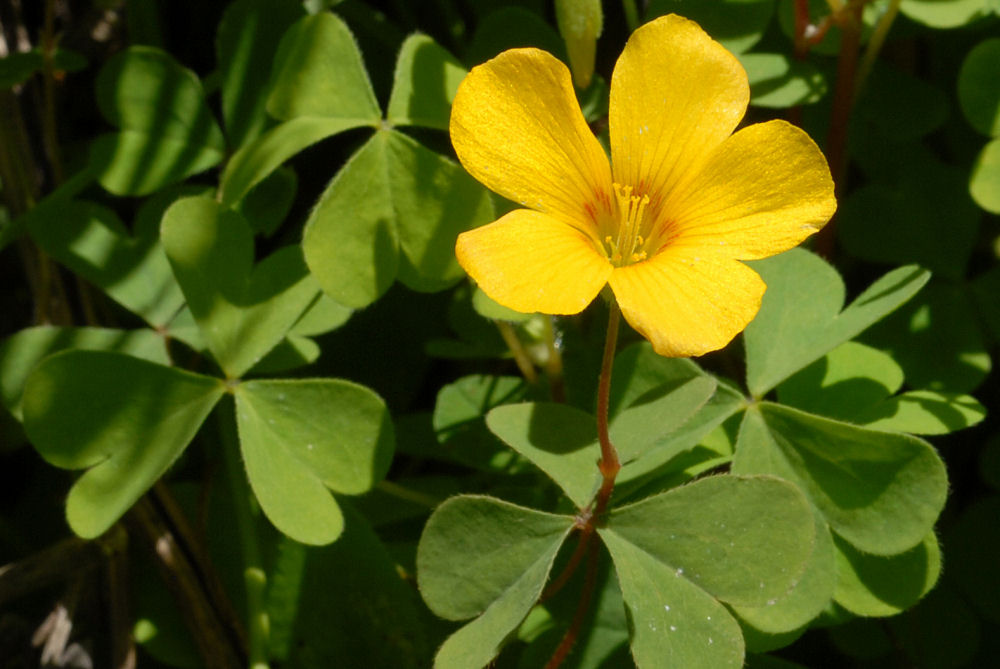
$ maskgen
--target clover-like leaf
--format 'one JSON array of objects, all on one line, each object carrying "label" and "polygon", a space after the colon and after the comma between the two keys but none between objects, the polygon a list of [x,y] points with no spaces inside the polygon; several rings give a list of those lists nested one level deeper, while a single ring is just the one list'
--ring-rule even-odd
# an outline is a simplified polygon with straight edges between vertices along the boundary
[{"label": "clover-like leaf", "polygon": [[[591,501],[601,481],[601,475],[596,465],[600,457],[595,418],[586,413],[566,405],[550,403],[524,403],[497,407],[487,415],[487,425],[493,433],[540,468],[561,487],[571,501],[579,507],[584,507]],[[618,479],[624,483],[632,479],[630,468],[642,466],[643,455],[669,442],[673,432],[700,409],[712,395],[716,387],[714,379],[701,375],[671,383],[656,389],[616,416],[610,424],[609,433],[623,466]]]},{"label": "clover-like leaf", "polygon": [[814,512],[816,540],[802,577],[787,596],[774,600],[769,600],[762,606],[730,606],[742,625],[750,627],[754,632],[770,636],[781,635],[801,629],[818,616],[831,604],[837,582],[836,556],[832,537],[827,523],[818,512]]},{"label": "clover-like leaf", "polygon": [[282,248],[253,268],[253,236],[246,221],[236,211],[223,209],[215,200],[204,197],[191,197],[178,200],[164,214],[161,230],[163,244],[193,315],[214,357],[228,376],[237,378],[252,367],[279,342],[317,297],[319,288],[308,273],[297,247]]},{"label": "clover-like leaf", "polygon": [[976,425],[986,417],[986,410],[980,402],[970,395],[924,391],[910,391],[887,399],[858,414],[855,421],[871,429],[896,431],[914,434],[944,434]]},{"label": "clover-like leaf", "polygon": [[904,379],[903,371],[887,353],[852,340],[842,344],[784,381],[777,388],[778,399],[783,404],[828,417],[857,423],[856,416],[890,397],[902,386]]},{"label": "clover-like leaf", "polygon": [[738,669],[744,665],[744,641],[738,624],[722,604],[688,580],[680,577],[674,569],[613,532],[605,530],[600,533],[614,561],[630,625],[630,642],[633,660],[639,669],[655,669],[666,664],[694,669]]},{"label": "clover-like leaf", "polygon": [[[821,99],[827,93],[827,84],[821,71],[806,61],[796,60],[785,54],[773,53],[749,53],[740,55],[740,61],[747,73],[751,90],[750,105],[772,108],[785,108],[805,104],[811,104]],[[727,11],[732,5],[726,5]]]},{"label": "clover-like leaf", "polygon": [[345,531],[335,543],[321,548],[307,547],[285,537],[278,544],[274,569],[270,571],[267,606],[270,628],[268,642],[270,657],[288,667],[357,666],[362,660],[374,668],[417,669],[425,667],[429,651],[417,594],[411,584],[400,577],[396,562],[365,518],[348,504],[344,504]]},{"label": "clover-like leaf", "polygon": [[462,669],[485,666],[496,656],[503,641],[524,619],[539,597],[555,556],[574,523],[573,517],[555,515],[520,507],[494,498],[478,496],[460,496],[448,500],[438,507],[427,522],[417,551],[417,574],[419,587],[426,603],[438,615],[455,621],[480,616],[448,638],[438,652],[434,665],[440,669]]},{"label": "clover-like leaf", "polygon": [[60,199],[42,203],[29,217],[29,231],[39,246],[61,263],[100,288],[118,303],[144,318],[150,324],[157,327],[166,326],[184,304],[184,296],[173,275],[163,249],[155,233],[155,228],[150,230],[137,226],[135,236],[131,236],[125,226],[112,210],[93,202]]},{"label": "clover-like leaf", "polygon": [[377,132],[341,169],[319,200],[305,227],[303,245],[306,261],[327,294],[346,306],[358,308],[368,305],[382,295],[397,277],[407,286],[418,291],[438,291],[456,282],[463,274],[454,255],[454,243],[460,232],[493,219],[493,204],[486,191],[455,163],[429,150],[401,133],[386,130]]},{"label": "clover-like leaf", "polygon": [[1000,213],[1000,139],[995,139],[985,145],[977,157],[973,167],[969,182],[969,191],[973,199],[982,209],[995,214]]},{"label": "clover-like leaf", "polygon": [[106,119],[120,128],[119,132],[99,137],[92,146],[91,162],[96,167],[101,186],[118,195],[143,195],[220,163],[225,153],[224,138],[207,105],[201,85],[195,74],[178,63],[167,53],[151,47],[133,46],[112,58],[99,73],[96,85],[98,106]]},{"label": "clover-like leaf", "polygon": [[914,388],[950,393],[966,393],[976,388],[985,378],[991,369],[992,363],[977,307],[965,286],[943,281],[932,281],[912,300],[884,320],[862,334],[861,341],[889,353],[893,359],[903,370],[908,384]]},{"label": "clover-like leaf", "polygon": [[221,110],[230,143],[234,146],[241,146],[261,133],[267,122],[267,116],[264,109],[271,72],[278,43],[286,30],[305,14],[303,8],[299,3],[289,3],[282,0],[237,0],[227,7],[219,23],[216,44],[216,54],[220,76]]},{"label": "clover-like leaf", "polygon": [[929,533],[943,506],[947,491],[947,479],[942,460],[928,443],[909,435],[876,431],[816,416],[781,405],[762,403],[746,412],[740,431],[732,472],[742,474],[775,474],[799,485],[836,533],[862,551],[878,555],[893,555],[911,549]]},{"label": "clover-like leaf", "polygon": [[449,121],[451,104],[459,84],[468,72],[456,59],[430,37],[420,34],[414,34],[407,38],[401,47],[396,66],[393,85],[386,116],[388,121],[395,125],[412,125],[447,130]]},{"label": "clover-like leaf", "polygon": [[941,554],[935,534],[931,531],[920,544],[901,554],[889,556],[870,555],[860,551],[841,539],[835,539],[837,566],[837,586],[833,597],[838,604],[854,614],[864,616],[893,616],[911,607],[933,588],[941,572]]},{"label": "clover-like leaf", "polygon": [[647,19],[667,13],[676,13],[691,19],[701,26],[715,39],[733,53],[740,54],[754,46],[762,37],[774,14],[774,0],[740,0],[736,2],[705,2],[701,0],[650,0],[646,10]]},{"label": "clover-like leaf", "polygon": [[747,360],[747,387],[754,396],[760,397],[779,383],[845,341],[852,338],[911,298],[929,279],[929,273],[915,266],[900,267],[877,280],[849,306],[841,311],[845,293],[843,281],[834,269],[818,257],[802,249],[793,249],[785,253],[753,264],[768,286],[760,311],[744,332]]},{"label": "clover-like leaf", "polygon": [[770,476],[711,476],[612,511],[604,532],[610,531],[672,568],[676,577],[682,576],[718,599],[742,606],[760,606],[787,595],[801,578],[815,542],[813,512],[804,495],[792,483]]},{"label": "clover-like leaf", "polygon": [[46,357],[62,350],[73,349],[112,351],[166,365],[169,361],[164,338],[151,330],[120,330],[108,328],[37,326],[21,330],[0,343],[0,401],[18,419],[22,418],[21,400],[26,379],[36,364]]},{"label": "clover-like leaf", "polygon": [[487,469],[498,469],[509,465],[516,456],[489,433],[484,421],[486,414],[493,408],[506,403],[523,399],[525,392],[525,384],[521,378],[505,376],[470,375],[442,387],[438,393],[432,418],[433,428],[441,447],[442,454],[469,466]]},{"label": "clover-like leaf", "polygon": [[386,475],[394,447],[393,427],[383,401],[375,393],[360,385],[338,379],[302,379],[298,380],[255,380],[241,383],[234,388],[240,443],[251,487],[265,514],[278,529],[299,542],[317,545],[332,542],[343,530],[343,516],[331,493],[358,494],[366,491]]},{"label": "clover-like leaf", "polygon": [[381,118],[381,112],[354,38],[346,24],[337,16],[328,12],[323,12],[298,20],[286,33],[280,43],[275,58],[273,84],[267,103],[267,112],[283,121],[298,117],[316,117],[358,120],[360,124],[378,122]]},{"label": "clover-like leaf", "polygon": [[27,378],[23,399],[24,427],[35,448],[50,464],[67,469],[88,469],[73,486],[68,495],[66,513],[70,525],[78,535],[92,539],[107,530],[169,467],[183,451],[225,390],[221,381],[118,353],[99,351],[70,350],[45,358]]},{"label": "clover-like leaf", "polygon": [[738,625],[718,600],[746,606],[762,606],[786,596],[801,579],[814,548],[814,516],[807,500],[793,484],[772,477],[712,476],[613,511],[599,534],[613,556],[631,623],[631,647],[638,667],[659,667],[667,657],[672,665],[691,667],[741,667],[744,648]]},{"label": "clover-like leaf", "polygon": [[238,202],[255,186],[271,174],[287,160],[304,149],[335,134],[354,128],[369,124],[363,120],[317,117],[298,117],[277,125],[241,147],[227,162],[221,181],[221,202],[228,207]]}]

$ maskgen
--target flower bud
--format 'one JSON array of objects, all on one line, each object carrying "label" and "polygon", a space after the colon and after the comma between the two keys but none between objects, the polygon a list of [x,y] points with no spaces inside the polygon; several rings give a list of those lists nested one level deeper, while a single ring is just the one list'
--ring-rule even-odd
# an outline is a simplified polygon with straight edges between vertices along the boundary
[{"label": "flower bud", "polygon": [[556,17],[558,28],[565,42],[575,85],[582,90],[590,85],[594,69],[596,41],[602,30],[603,24],[603,16],[600,0],[555,0]]}]

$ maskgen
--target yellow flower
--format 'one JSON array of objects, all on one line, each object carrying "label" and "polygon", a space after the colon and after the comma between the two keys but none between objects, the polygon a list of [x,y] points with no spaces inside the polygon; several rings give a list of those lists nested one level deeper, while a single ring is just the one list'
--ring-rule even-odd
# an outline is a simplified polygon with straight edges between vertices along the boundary
[{"label": "yellow flower", "polygon": [[781,120],[758,124],[734,132],[750,100],[747,77],[738,60],[691,21],[671,14],[640,27],[630,38],[614,69],[610,90],[611,163],[581,114],[567,69],[549,53],[535,49],[513,49],[472,70],[458,89],[449,125],[452,141],[462,165],[486,187],[523,206],[490,224],[459,235],[456,251],[460,264],[492,299],[516,311],[567,315],[581,311],[609,284],[627,321],[664,356],[695,356],[723,347],[756,316],[765,287],[762,278],[740,261],[767,257],[789,249],[822,227],[836,209],[832,180],[823,154],[803,131]]}]

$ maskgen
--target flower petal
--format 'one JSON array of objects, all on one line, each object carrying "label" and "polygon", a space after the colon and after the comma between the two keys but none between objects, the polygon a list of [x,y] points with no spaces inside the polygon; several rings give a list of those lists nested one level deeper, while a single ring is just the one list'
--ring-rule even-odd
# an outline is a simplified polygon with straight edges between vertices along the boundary
[{"label": "flower petal", "polygon": [[651,212],[659,211],[658,197],[666,196],[681,181],[698,170],[713,149],[732,133],[744,114],[749,100],[749,87],[745,71],[734,56],[711,38],[693,21],[674,15],[668,15],[641,26],[630,37],[615,67],[611,83],[609,116],[612,160],[615,181],[651,196]]},{"label": "flower petal", "polygon": [[611,180],[607,156],[585,122],[579,107],[567,68],[553,56],[537,49],[513,49],[472,70],[459,87],[451,112],[450,133],[459,161],[476,179],[495,192],[526,207],[555,216],[581,229],[592,229],[593,212],[602,207],[610,210]]},{"label": "flower petal", "polygon": [[609,281],[624,316],[631,326],[649,340],[658,354],[670,357],[696,356],[725,347],[756,315],[766,286],[758,274],[738,261],[716,255],[697,256],[684,247],[669,247],[648,261],[615,269]]},{"label": "flower petal", "polygon": [[742,260],[768,257],[792,248],[824,226],[836,210],[833,181],[825,158],[817,146],[805,132],[783,121],[772,121],[746,127],[733,135],[718,147],[700,173],[671,196],[664,209],[668,218],[670,245],[718,247],[724,255]]},{"label": "flower petal", "polygon": [[590,238],[567,224],[548,215],[528,210],[514,210],[494,223],[460,234],[457,241],[456,252],[459,263],[490,298],[509,308],[523,313],[572,314],[580,312],[593,300],[607,282],[613,267],[597,250]]}]

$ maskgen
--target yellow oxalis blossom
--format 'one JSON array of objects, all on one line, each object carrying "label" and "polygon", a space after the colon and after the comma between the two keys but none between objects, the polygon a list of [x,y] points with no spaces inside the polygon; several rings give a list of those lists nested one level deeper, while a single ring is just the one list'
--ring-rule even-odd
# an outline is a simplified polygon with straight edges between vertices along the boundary
[{"label": "yellow oxalis blossom", "polygon": [[567,314],[580,312],[609,284],[627,321],[666,356],[699,355],[725,346],[756,315],[765,287],[762,278],[740,261],[769,257],[795,246],[827,222],[836,209],[832,180],[824,157],[805,132],[783,121],[760,123],[735,132],[749,101],[748,79],[738,60],[691,21],[671,14],[640,27],[629,39],[615,67],[610,88],[611,163],[581,114],[567,69],[548,52],[515,48],[472,70],[460,86],[453,106],[450,127],[452,141],[463,167],[491,190],[526,207],[458,237],[456,252],[460,264],[492,299],[516,311]]}]

